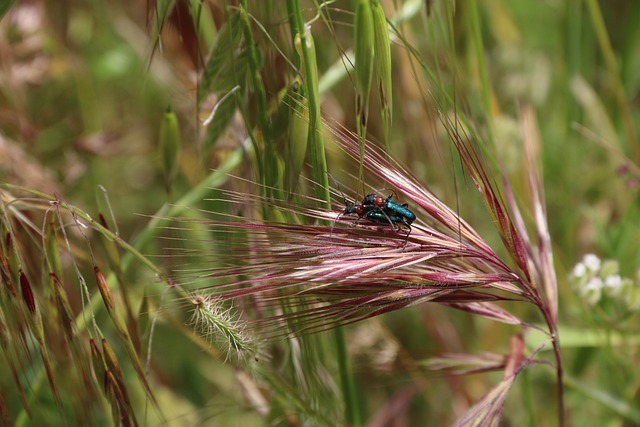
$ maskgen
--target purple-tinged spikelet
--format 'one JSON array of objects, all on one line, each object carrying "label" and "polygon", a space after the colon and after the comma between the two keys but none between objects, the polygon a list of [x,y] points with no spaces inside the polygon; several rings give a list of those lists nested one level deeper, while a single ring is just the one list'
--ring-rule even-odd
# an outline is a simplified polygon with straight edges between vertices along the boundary
[{"label": "purple-tinged spikelet", "polygon": [[[287,223],[268,222],[229,215],[209,222],[212,229],[245,236],[246,243],[228,248],[212,262],[215,266],[203,271],[181,272],[183,282],[192,281],[202,285],[215,280],[215,285],[201,287],[199,292],[212,292],[218,302],[250,297],[260,316],[255,323],[265,335],[283,335],[298,331],[319,331],[425,302],[438,303],[511,324],[525,324],[519,319],[493,303],[508,300],[536,302],[535,286],[530,283],[527,262],[521,262],[516,270],[499,257],[474,229],[411,174],[375,148],[367,148],[364,159],[366,169],[381,182],[394,189],[398,203],[408,203],[418,216],[409,235],[397,227],[358,221],[343,215],[336,221],[341,209],[339,204],[330,210],[314,207],[314,199],[297,196],[307,201],[293,207],[285,201],[267,200],[243,193],[224,191],[225,198],[233,207],[255,202],[290,216],[297,215],[298,220]],[[483,189],[492,196],[492,203],[500,207],[498,224],[512,235],[509,241],[516,260],[527,256],[528,250],[517,250],[525,240],[515,237],[518,233],[501,201],[490,186]],[[348,136],[338,134],[338,145],[355,160],[359,159],[359,147]],[[293,310],[286,314],[278,313],[283,300]],[[318,225],[300,225],[300,218],[305,222]]]},{"label": "purple-tinged spikelet", "polygon": [[[509,259],[503,260],[474,228],[408,171],[370,144],[363,154],[364,169],[373,177],[364,193],[384,187],[391,188],[394,202],[401,206],[406,202],[416,217],[408,231],[391,211],[382,211],[390,221],[371,221],[367,216],[349,217],[341,189],[331,192],[339,202],[325,210],[319,200],[299,194],[285,195],[281,201],[225,189],[222,193],[232,212],[251,211],[251,203],[280,215],[274,217],[289,219],[278,222],[218,213],[215,220],[203,222],[218,233],[228,233],[230,244],[210,259],[207,269],[189,268],[178,272],[180,282],[196,288],[202,294],[200,308],[204,307],[205,297],[227,308],[230,303],[255,316],[247,325],[263,337],[281,337],[303,332],[319,332],[422,303],[436,303],[509,324],[531,326],[495,303],[502,301],[525,302],[538,308],[547,325],[557,364],[559,408],[562,415],[562,372],[557,331],[557,288],[540,179],[533,173],[529,180],[535,217],[535,238],[530,238],[507,180],[500,187],[485,167],[482,159],[466,136],[458,134],[453,123],[445,123],[462,161],[493,219]],[[522,368],[532,363],[532,358],[522,358],[523,345],[514,345],[509,357],[487,369],[503,368],[505,377],[458,425],[472,425],[482,418],[481,425],[494,425],[498,422],[506,394]],[[335,129],[338,145],[356,164],[361,158],[357,138]],[[534,170],[533,154],[529,153],[529,169]],[[188,226],[190,219],[178,220]],[[357,196],[351,196],[354,203],[361,199]]]},{"label": "purple-tinged spikelet", "polygon": [[109,312],[113,311],[115,307],[115,301],[113,295],[105,278],[98,266],[94,266],[94,271],[98,287],[106,307]]},{"label": "purple-tinged spikelet", "polygon": [[22,297],[30,312],[33,314],[36,312],[36,303],[34,294],[29,281],[27,277],[22,270],[19,274],[21,289]]}]

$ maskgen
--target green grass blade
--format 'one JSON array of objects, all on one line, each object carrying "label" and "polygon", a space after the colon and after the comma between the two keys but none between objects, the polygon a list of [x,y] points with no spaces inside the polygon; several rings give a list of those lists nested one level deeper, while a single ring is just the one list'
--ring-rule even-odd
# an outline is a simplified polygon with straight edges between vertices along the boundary
[{"label": "green grass blade", "polygon": [[368,119],[369,109],[369,102],[372,84],[375,54],[375,39],[372,8],[369,0],[359,0],[356,7],[355,18],[354,44],[355,66],[356,100],[356,116],[357,120],[356,125],[360,148],[360,157],[359,176],[360,182],[363,182],[363,160],[365,149]]},{"label": "green grass blade", "polygon": [[385,140],[385,144],[389,145],[391,129],[393,109],[393,96],[392,65],[389,31],[385,14],[382,6],[379,0],[372,0],[373,23],[375,36],[375,62],[379,84],[378,90],[382,109],[383,124]]},{"label": "green grass blade", "polygon": [[199,102],[212,91],[217,92],[225,92],[231,90],[236,84],[236,80],[242,73],[246,66],[248,58],[244,49],[239,49],[243,33],[243,28],[239,13],[236,12],[229,15],[228,19],[221,28],[213,45],[199,83],[197,97]]},{"label": "green grass blade", "polygon": [[294,38],[294,45],[298,48],[302,63],[301,67],[304,80],[305,94],[308,100],[309,112],[309,127],[308,146],[311,164],[313,168],[313,178],[316,183],[315,188],[316,196],[324,207],[330,207],[330,195],[328,189],[328,180],[326,158],[323,137],[319,90],[319,83],[317,63],[314,41],[309,28],[304,25],[299,2],[294,0],[288,0],[288,9],[293,20],[292,24],[296,31]]},{"label": "green grass blade", "polygon": [[634,159],[640,158],[640,148],[638,145],[637,134],[632,113],[627,100],[625,89],[622,83],[620,73],[614,52],[601,11],[600,6],[596,0],[587,0],[586,2],[598,40],[601,52],[604,58],[609,78],[613,84],[613,88],[616,99],[625,131],[628,145]]},{"label": "green grass blade", "polygon": [[207,159],[211,151],[230,123],[237,109],[237,97],[233,96],[236,88],[241,88],[237,86],[219,99],[209,117],[204,123],[207,127],[207,134],[202,147],[202,155],[203,159]]}]

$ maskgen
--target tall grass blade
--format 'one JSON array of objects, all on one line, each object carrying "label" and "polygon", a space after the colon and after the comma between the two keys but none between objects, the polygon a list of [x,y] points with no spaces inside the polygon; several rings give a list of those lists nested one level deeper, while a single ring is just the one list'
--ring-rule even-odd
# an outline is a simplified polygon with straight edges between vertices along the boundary
[{"label": "tall grass blade", "polygon": [[[268,112],[266,93],[262,75],[260,55],[253,34],[248,8],[247,0],[241,0],[239,8],[241,23],[245,40],[248,57],[248,76],[252,86],[256,100],[256,108],[255,113],[257,118],[259,133],[254,132],[252,129],[246,129],[253,134],[252,139],[261,142],[264,146],[263,157],[263,170],[262,183],[265,184],[268,194],[273,189],[278,189],[282,186],[277,184],[282,182],[282,173],[279,162],[272,133],[272,128]],[[240,83],[236,78],[236,84]]]},{"label": "tall grass blade", "polygon": [[156,49],[161,49],[161,34],[169,16],[175,6],[176,0],[157,0],[154,5],[153,10],[153,16],[151,40],[152,40],[153,48],[149,60],[150,65],[155,53]]},{"label": "tall grass blade", "polygon": [[537,252],[534,258],[537,263],[536,269],[539,273],[546,306],[550,312],[553,323],[557,323],[558,303],[558,297],[557,280],[554,265],[551,237],[548,226],[546,207],[542,179],[538,171],[540,170],[541,142],[533,109],[528,105],[523,105],[520,110],[522,126],[524,147],[527,163],[529,186],[531,190],[532,205],[537,233]]},{"label": "tall grass blade", "polygon": [[388,25],[385,13],[380,0],[372,0],[371,5],[373,17],[373,24],[375,36],[375,62],[378,80],[378,90],[382,112],[385,143],[388,147],[390,140],[393,111],[393,89],[392,68],[391,49]]},{"label": "tall grass blade", "polygon": [[308,104],[306,99],[298,97],[294,101],[293,110],[291,114],[290,127],[290,135],[285,153],[286,162],[285,163],[286,188],[290,191],[295,192],[304,164],[310,133]]},{"label": "tall grass blade", "polygon": [[587,0],[586,3],[598,40],[601,52],[604,58],[610,80],[613,84],[614,93],[617,102],[625,132],[628,146],[631,152],[632,156],[636,162],[640,159],[640,148],[638,144],[638,140],[636,128],[631,110],[627,98],[626,91],[622,82],[619,69],[611,42],[602,14],[600,6],[596,0]]},{"label": "tall grass blade", "polygon": [[309,128],[307,142],[310,161],[313,168],[313,180],[321,185],[313,186],[319,204],[325,207],[329,205],[330,196],[328,192],[328,180],[326,158],[323,136],[320,103],[320,97],[318,87],[318,72],[315,47],[313,38],[309,28],[304,26],[298,2],[292,0],[288,3],[290,12],[293,13],[295,28],[299,32],[294,35],[294,45],[299,54],[304,85],[303,95],[308,99]]},{"label": "tall grass blade", "polygon": [[369,102],[372,84],[374,66],[376,37],[374,29],[374,24],[372,8],[369,0],[358,0],[356,7],[354,29],[355,80],[356,90],[356,102],[357,132],[359,138],[360,152],[359,180],[363,181],[363,167],[369,109]]}]

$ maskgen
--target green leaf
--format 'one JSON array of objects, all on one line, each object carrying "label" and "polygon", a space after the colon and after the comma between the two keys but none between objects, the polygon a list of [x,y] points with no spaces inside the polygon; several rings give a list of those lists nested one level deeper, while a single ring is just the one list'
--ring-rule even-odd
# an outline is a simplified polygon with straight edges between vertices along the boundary
[{"label": "green leaf", "polygon": [[383,122],[385,138],[385,141],[388,145],[391,128],[392,112],[392,64],[389,33],[386,16],[379,0],[372,1],[373,22],[375,37],[375,56],[374,58],[379,81],[379,89],[380,103],[382,107]]},{"label": "green leaf", "polygon": [[356,7],[354,40],[356,99],[356,107],[357,121],[356,126],[360,150],[360,164],[358,176],[361,182],[363,179],[363,161],[366,139],[370,95],[372,84],[375,54],[375,36],[373,20],[373,13],[369,0],[359,0]]},{"label": "green leaf", "polygon": [[235,76],[245,72],[247,63],[247,56],[245,48],[239,49],[242,40],[243,28],[239,13],[237,12],[231,15],[228,20],[221,28],[213,45],[198,88],[198,101],[201,101],[209,92],[228,91],[235,85],[237,81],[242,81]]},{"label": "green leaf", "polygon": [[366,126],[366,117],[368,109],[368,102],[372,84],[372,80],[374,65],[375,52],[374,48],[375,37],[372,8],[368,0],[360,0],[357,5],[355,17],[355,45],[354,49],[355,59],[355,72],[357,93],[359,100],[357,106],[360,117],[361,124]]},{"label": "green leaf", "polygon": [[291,122],[291,131],[289,141],[285,151],[286,159],[286,164],[285,168],[286,176],[286,188],[291,191],[295,191],[305,160],[307,149],[309,133],[309,117],[308,104],[306,99],[300,98],[293,107]]},{"label": "green leaf", "polygon": [[208,153],[214,146],[231,121],[235,113],[237,106],[236,100],[234,96],[226,96],[221,98],[215,108],[212,119],[208,126],[206,139],[203,147],[202,154],[206,157]]}]

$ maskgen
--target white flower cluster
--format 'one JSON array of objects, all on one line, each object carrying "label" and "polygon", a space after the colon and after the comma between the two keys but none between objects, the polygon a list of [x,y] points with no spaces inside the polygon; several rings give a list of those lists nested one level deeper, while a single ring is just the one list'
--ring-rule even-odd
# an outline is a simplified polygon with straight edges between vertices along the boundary
[{"label": "white flower cluster", "polygon": [[635,312],[640,311],[640,268],[637,273],[635,281],[626,277],[622,277],[619,273],[619,265],[617,261],[613,260],[606,260],[602,261],[595,254],[587,254],[583,258],[574,268],[571,277],[571,281],[580,298],[589,306],[594,306],[605,298],[621,304],[631,311]]}]

